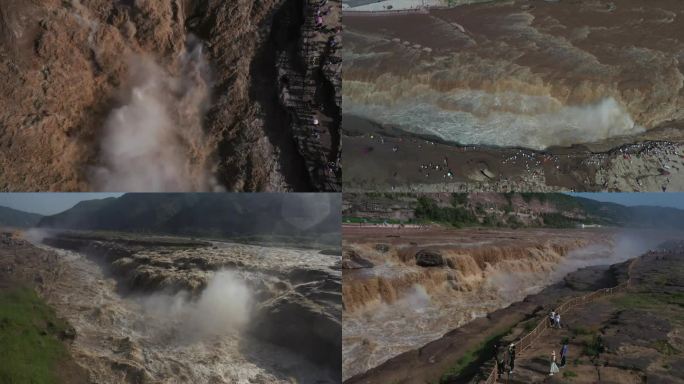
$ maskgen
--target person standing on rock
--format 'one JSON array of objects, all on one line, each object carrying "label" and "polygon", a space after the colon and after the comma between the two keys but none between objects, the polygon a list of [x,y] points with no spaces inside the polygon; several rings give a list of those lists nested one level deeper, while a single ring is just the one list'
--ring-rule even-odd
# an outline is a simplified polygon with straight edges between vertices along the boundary
[{"label": "person standing on rock", "polygon": [[561,320],[560,315],[561,314],[557,313],[555,315],[555,321],[556,327],[560,329],[561,327]]},{"label": "person standing on rock", "polygon": [[509,354],[509,374],[513,374],[514,370],[516,354],[515,344],[511,343],[508,350]]},{"label": "person standing on rock", "polygon": [[552,327],[554,327],[555,321],[555,316],[556,314],[554,310],[552,310],[549,315],[549,325]]},{"label": "person standing on rock", "polygon": [[559,372],[559,369],[556,363],[556,354],[554,349],[552,352],[552,357],[551,361],[550,370],[549,376],[553,376],[554,374]]},{"label": "person standing on rock", "polygon": [[561,356],[560,367],[561,368],[565,367],[568,350],[568,343],[567,339],[563,341],[563,344],[560,353]]}]

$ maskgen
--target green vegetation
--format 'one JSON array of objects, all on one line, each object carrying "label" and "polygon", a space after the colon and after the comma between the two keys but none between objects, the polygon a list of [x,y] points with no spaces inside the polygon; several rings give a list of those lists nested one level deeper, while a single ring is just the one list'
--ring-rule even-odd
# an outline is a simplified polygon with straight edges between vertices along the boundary
[{"label": "green vegetation", "polygon": [[659,311],[664,309],[669,306],[684,308],[684,293],[682,292],[663,293],[653,292],[639,292],[620,295],[612,299],[613,303],[622,309],[642,309],[650,311]]},{"label": "green vegetation", "polygon": [[593,333],[589,330],[583,327],[574,327],[576,328],[572,328],[571,331],[572,332],[574,336],[583,335],[589,335]]},{"label": "green vegetation", "polygon": [[539,201],[539,202],[543,204],[547,200],[547,196],[549,196],[549,194],[545,193],[520,193],[520,194],[522,198],[526,203],[530,203],[531,201],[535,199]]},{"label": "green vegetation", "polygon": [[486,216],[485,216],[482,222],[483,226],[489,227],[493,227],[497,226],[501,224],[499,220],[496,215],[490,214]]},{"label": "green vegetation", "polygon": [[454,382],[462,382],[464,378],[474,375],[482,363],[492,358],[493,354],[494,346],[499,340],[510,332],[511,327],[501,332],[494,334],[488,337],[480,343],[474,348],[465,352],[441,377],[439,383],[444,384]]},{"label": "green vegetation", "polygon": [[580,198],[560,193],[540,193],[538,194],[528,194],[528,195],[533,195],[538,198],[543,195],[544,202],[548,202],[554,205],[561,210],[573,210],[582,209],[582,205],[581,201],[589,199]]},{"label": "green vegetation", "polygon": [[384,223],[393,224],[400,224],[401,221],[394,219],[367,218],[357,217],[343,217],[342,222],[345,223],[363,223],[380,224]]},{"label": "green vegetation", "polygon": [[0,290],[0,355],[4,357],[0,369],[0,383],[56,383],[55,370],[59,367],[59,363],[68,353],[60,338],[70,334],[69,327],[67,323],[58,319],[53,310],[46,305],[36,294],[33,290],[26,288],[14,288],[7,290]]},{"label": "green vegetation", "polygon": [[122,242],[128,244],[140,245],[161,244],[172,247],[193,247],[210,245],[206,241],[226,241],[238,243],[259,245],[276,247],[283,246],[314,249],[323,247],[340,246],[341,233],[327,233],[319,235],[295,235],[291,236],[272,234],[274,235],[258,235],[230,236],[220,235],[212,236],[208,234],[194,237],[185,235],[172,236],[159,234],[151,235],[143,235],[136,233],[100,230],[96,231],[82,231],[72,230],[60,233],[60,237],[67,237],[85,240]]},{"label": "green vegetation", "polygon": [[[602,202],[562,193],[501,193],[498,199],[487,201],[471,199],[471,195],[464,193],[453,193],[448,196],[450,201],[445,201],[445,194],[440,194],[437,200],[432,195],[409,193],[396,195],[384,193],[350,194],[345,195],[345,201],[357,203],[355,207],[349,208],[348,216],[364,216],[353,212],[355,210],[364,210],[363,205],[358,203],[372,199],[375,204],[391,209],[414,209],[415,222],[422,223],[434,222],[455,227],[468,227],[473,226],[518,228],[523,227],[562,228],[574,228],[581,224],[592,224],[604,226],[660,227],[675,228],[684,228],[684,211],[669,208],[647,207],[627,207],[612,203]],[[548,205],[551,211],[544,213],[530,207],[516,205],[521,199],[528,204],[535,202]],[[515,219],[509,222],[508,217],[514,214],[525,214],[524,224]]]},{"label": "green vegetation", "polygon": [[[481,205],[476,205],[473,212],[467,208],[468,194],[453,193],[451,197],[451,206],[443,206],[431,198],[422,196],[417,197],[417,203],[414,212],[416,219],[423,222],[427,221],[445,224],[458,228],[470,226],[499,227],[509,227],[515,229],[527,226],[513,213],[512,197],[513,199],[514,193],[503,193],[509,203],[501,208],[506,216],[505,220],[492,213],[484,215],[485,211]],[[539,226],[557,228],[573,228],[582,221],[570,218],[561,213],[542,213],[543,224]],[[546,201],[546,194],[530,194],[524,194],[523,198],[531,200],[533,198]],[[475,213],[483,217],[481,224]]]},{"label": "green vegetation", "polygon": [[563,373],[563,378],[571,378],[579,376],[575,373],[575,372],[567,370],[566,369]]},{"label": "green vegetation", "polygon": [[525,322],[524,327],[524,329],[523,327],[525,333],[528,333],[535,329],[538,324],[539,324],[537,320],[535,319]]},{"label": "green vegetation", "polygon": [[570,228],[575,227],[578,223],[578,221],[565,216],[559,213],[542,213],[543,222],[546,227],[563,228]]},{"label": "green vegetation", "polygon": [[600,354],[604,352],[605,348],[601,335],[597,334],[594,334],[590,341],[585,341],[583,350],[583,354],[594,358],[599,356]]},{"label": "green vegetation", "polygon": [[419,197],[414,212],[416,218],[427,220],[435,222],[448,224],[455,227],[460,227],[480,224],[476,216],[466,209],[461,207],[454,207],[452,202],[452,207],[440,207],[435,200],[425,197]]},{"label": "green vegetation", "polygon": [[669,340],[659,340],[655,342],[654,342],[650,345],[653,349],[657,350],[660,353],[664,355],[669,356],[680,354],[681,352],[678,350],[667,341]]},{"label": "green vegetation", "polygon": [[[562,193],[509,193],[500,194],[505,200],[498,199],[485,204],[504,216],[516,210],[515,202],[521,199],[528,204],[537,201],[542,204],[547,204],[554,213],[541,214],[537,211],[524,213],[531,213],[531,221],[525,226],[559,228],[570,228],[582,224],[595,224],[603,226],[624,226],[646,228],[669,228],[684,229],[684,212],[673,208],[655,207],[628,207],[613,203],[598,201]],[[452,193],[450,204],[434,202],[442,209],[456,208],[457,220],[444,219],[451,213],[435,216],[435,212],[422,212],[424,221],[434,221],[458,226],[481,225],[468,220],[468,215],[476,216],[480,220],[484,220],[488,211],[478,199],[470,200],[470,195],[462,193]],[[420,200],[430,200],[428,195],[412,193],[393,194],[383,193],[370,193],[366,194],[345,194],[345,200],[349,202],[361,202],[370,198],[380,205],[398,204],[404,207],[412,206],[419,210],[427,208]],[[483,226],[511,226],[502,219],[494,223],[490,218]],[[530,207],[520,207],[525,210]]]},{"label": "green vegetation", "polygon": [[262,236],[256,235],[250,236],[205,238],[209,240],[227,241],[236,243],[256,245],[271,247],[291,247],[301,249],[316,249],[324,247],[339,247],[341,240],[341,234],[329,233],[318,236],[286,236],[276,235],[268,236],[264,235]]},{"label": "green vegetation", "polygon": [[452,193],[452,197],[451,202],[454,207],[461,205],[464,205],[468,203],[468,194],[466,193]]},{"label": "green vegetation", "polygon": [[352,200],[358,198],[371,198],[378,199],[399,200],[402,198],[407,197],[411,198],[415,195],[411,193],[401,192],[367,192],[363,193],[345,193],[345,199]]},{"label": "green vegetation", "polygon": [[516,215],[510,215],[507,220],[508,225],[512,228],[515,229],[520,228],[525,226],[523,222],[522,223]]}]

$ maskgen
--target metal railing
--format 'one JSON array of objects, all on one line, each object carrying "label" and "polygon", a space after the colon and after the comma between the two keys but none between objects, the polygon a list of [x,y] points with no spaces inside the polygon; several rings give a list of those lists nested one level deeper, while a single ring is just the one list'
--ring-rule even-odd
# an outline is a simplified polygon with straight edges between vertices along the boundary
[{"label": "metal railing", "polygon": [[[634,258],[630,263],[628,267],[628,279],[624,282],[614,287],[600,289],[582,296],[572,298],[564,302],[556,308],[556,312],[562,315],[573,308],[581,306],[600,298],[624,291],[632,282],[632,275],[631,271],[639,258]],[[516,349],[518,354],[522,354],[524,350],[530,347],[544,331],[550,327],[550,322],[548,317],[544,316],[533,330],[515,342]],[[489,384],[495,384],[498,379],[498,362],[495,361],[492,369],[486,380],[482,383]]]}]

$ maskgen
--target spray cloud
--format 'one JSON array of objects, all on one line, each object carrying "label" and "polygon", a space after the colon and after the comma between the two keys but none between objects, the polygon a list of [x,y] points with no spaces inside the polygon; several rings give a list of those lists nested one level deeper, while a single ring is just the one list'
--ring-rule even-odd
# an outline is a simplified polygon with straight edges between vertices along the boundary
[{"label": "spray cloud", "polygon": [[205,339],[212,336],[225,334],[234,331],[239,331],[249,320],[252,302],[252,295],[245,282],[232,272],[223,270],[214,274],[197,300],[192,300],[187,292],[181,292],[175,295],[161,294],[156,294],[143,298],[141,302],[147,314],[165,324],[179,330],[178,334],[190,340]]},{"label": "spray cloud", "polygon": [[417,85],[400,83],[390,91],[380,90],[375,86],[360,82],[351,82],[345,88],[345,113],[367,118],[374,121],[399,127],[413,133],[434,135],[444,140],[464,144],[478,144],[502,146],[517,146],[535,149],[544,149],[554,146],[568,146],[578,143],[587,143],[644,132],[645,128],[637,124],[623,105],[612,96],[578,105],[566,105],[550,95],[528,95],[512,91],[491,93],[487,91],[471,89],[450,90],[446,92],[431,89],[422,84]]},{"label": "spray cloud", "polygon": [[670,234],[636,230],[625,230],[613,235],[611,241],[595,243],[572,251],[563,257],[559,255],[546,262],[540,262],[530,269],[511,270],[509,264],[493,268],[488,272],[487,287],[509,302],[521,300],[527,295],[536,293],[548,285],[560,281],[568,274],[583,268],[620,263],[639,256],[652,249],[665,240],[670,238]]},{"label": "spray cloud", "polygon": [[27,230],[22,233],[22,237],[27,241],[35,245],[40,245],[45,237],[46,238],[51,234],[47,230],[40,228],[35,227]]},{"label": "spray cloud", "polygon": [[113,191],[183,191],[206,190],[214,188],[215,183],[212,179],[210,169],[211,146],[202,129],[202,119],[209,105],[210,74],[209,67],[202,54],[202,47],[198,40],[190,36],[184,50],[177,59],[178,75],[172,76],[148,57],[138,56],[130,58],[129,71],[129,81],[122,99],[122,105],[112,111],[106,120],[100,144],[100,166],[93,170],[92,181],[95,189]]}]

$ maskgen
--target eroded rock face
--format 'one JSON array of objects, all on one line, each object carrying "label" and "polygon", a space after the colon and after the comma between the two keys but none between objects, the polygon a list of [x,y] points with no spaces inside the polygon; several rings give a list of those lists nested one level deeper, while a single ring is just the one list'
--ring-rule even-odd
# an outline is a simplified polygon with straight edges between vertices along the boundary
[{"label": "eroded rock face", "polygon": [[[287,115],[278,101],[275,55],[271,34],[276,12],[287,5],[303,11],[303,2],[274,0],[257,1],[175,0],[166,2],[140,1],[77,0],[32,2],[9,0],[0,4],[0,47],[4,53],[0,58],[0,149],[0,190],[89,190],[112,184],[94,177],[94,170],[104,162],[102,151],[107,145],[102,141],[111,112],[124,104],[122,95],[131,89],[132,63],[143,57],[158,66],[161,73],[173,83],[187,64],[184,53],[190,43],[198,39],[202,47],[198,52],[210,67],[207,86],[211,95],[208,105],[201,105],[195,117],[199,129],[178,144],[185,156],[181,168],[206,169],[216,180],[198,183],[183,183],[183,190],[208,190],[216,187],[234,190],[312,190],[308,166],[323,169],[322,159],[298,150],[288,126]],[[168,108],[174,124],[186,123],[185,108]],[[182,99],[186,97],[181,86],[166,95]],[[325,95],[334,103],[339,97],[338,91]],[[337,143],[333,148],[332,158],[339,154]],[[316,53],[322,46],[306,52]],[[339,78],[339,65],[334,73]]]},{"label": "eroded rock face", "polygon": [[18,190],[88,190],[87,164],[94,163],[97,156],[97,134],[112,103],[116,90],[126,79],[127,61],[133,55],[144,53],[154,57],[170,59],[183,48],[185,35],[183,24],[178,22],[184,11],[178,8],[178,2],[157,3],[137,2],[131,7],[127,3],[95,0],[82,3],[75,1],[62,2],[58,1],[33,2],[15,1],[4,2],[0,7],[4,27],[0,32],[0,44],[8,54],[0,57],[0,75],[3,85],[0,89],[0,103],[4,107],[0,119],[3,129],[0,141],[3,148],[1,156],[3,189]]},{"label": "eroded rock face", "polygon": [[415,257],[417,265],[424,267],[440,267],[445,265],[445,263],[441,253],[431,250],[421,250],[416,253]]},{"label": "eroded rock face", "polygon": [[352,250],[344,250],[343,254],[342,267],[344,269],[354,269],[367,268],[371,268],[375,265],[370,261],[365,259],[359,255],[356,251]]},{"label": "eroded rock face", "polygon": [[385,253],[389,251],[390,249],[389,245],[385,244],[376,244],[375,247],[376,250],[382,253]]}]

